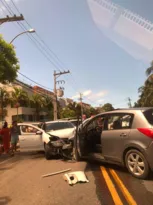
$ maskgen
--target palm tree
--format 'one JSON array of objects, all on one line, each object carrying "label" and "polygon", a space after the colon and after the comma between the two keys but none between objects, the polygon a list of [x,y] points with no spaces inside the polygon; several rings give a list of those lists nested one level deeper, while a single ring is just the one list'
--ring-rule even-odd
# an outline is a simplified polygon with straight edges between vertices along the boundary
[{"label": "palm tree", "polygon": [[148,69],[147,67],[146,74],[148,77],[151,73],[152,75],[153,69],[153,62],[152,60],[151,65]]},{"label": "palm tree", "polygon": [[6,113],[4,113],[4,107],[6,107],[10,101],[10,96],[8,92],[3,88],[0,88],[0,98],[1,112],[1,118],[3,123],[4,115],[6,115]]},{"label": "palm tree", "polygon": [[29,102],[29,98],[27,92],[23,90],[20,88],[14,88],[14,91],[12,92],[11,101],[15,108],[17,108],[17,121],[18,119],[18,108],[21,106],[27,106]]},{"label": "palm tree", "polygon": [[138,90],[139,95],[140,93],[139,97],[139,101],[138,99],[137,105],[139,105],[141,107],[152,107],[153,105],[153,97],[152,99],[153,93],[153,83],[149,81],[146,81],[144,86],[141,86]]},{"label": "palm tree", "polygon": [[68,105],[68,107],[69,109],[75,111],[76,118],[77,117],[81,116],[81,105],[75,102],[71,103]]},{"label": "palm tree", "polygon": [[49,96],[47,94],[44,98],[44,109],[43,107],[44,111],[47,111],[48,115],[49,120],[50,119],[53,119],[53,102],[52,104],[53,99]]},{"label": "palm tree", "polygon": [[42,109],[43,107],[44,109],[45,103],[45,98],[38,94],[33,94],[31,100],[30,98],[31,104],[31,106],[36,109],[36,119],[38,122],[40,117],[39,114]]},{"label": "palm tree", "polygon": [[44,98],[44,104],[47,109],[48,110],[52,110],[53,108],[52,98],[50,96],[46,95]]},{"label": "palm tree", "polygon": [[148,80],[150,80],[148,81],[153,82],[153,62],[152,60],[151,65],[148,69],[147,67],[146,74],[148,78],[146,79]]}]

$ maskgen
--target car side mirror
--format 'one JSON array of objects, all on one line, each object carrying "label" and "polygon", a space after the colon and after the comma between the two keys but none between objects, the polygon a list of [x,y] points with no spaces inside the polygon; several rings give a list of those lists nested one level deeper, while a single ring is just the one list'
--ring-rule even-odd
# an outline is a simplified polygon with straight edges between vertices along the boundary
[{"label": "car side mirror", "polygon": [[43,133],[41,131],[37,131],[36,134],[37,135],[41,135]]}]

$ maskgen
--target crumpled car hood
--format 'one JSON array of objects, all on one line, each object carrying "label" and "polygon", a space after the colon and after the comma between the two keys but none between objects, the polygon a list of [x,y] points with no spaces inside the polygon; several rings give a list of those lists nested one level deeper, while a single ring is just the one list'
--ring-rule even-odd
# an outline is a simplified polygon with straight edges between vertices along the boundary
[{"label": "crumpled car hood", "polygon": [[56,136],[60,138],[70,138],[74,136],[76,131],[76,129],[74,128],[69,128],[60,130],[53,131],[49,131],[48,133]]}]

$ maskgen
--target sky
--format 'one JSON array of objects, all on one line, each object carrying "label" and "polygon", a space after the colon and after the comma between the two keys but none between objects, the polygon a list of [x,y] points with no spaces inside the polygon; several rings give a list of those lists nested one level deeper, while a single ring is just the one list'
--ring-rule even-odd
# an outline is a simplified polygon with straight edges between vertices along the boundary
[{"label": "sky", "polygon": [[[135,28],[130,30],[135,39],[130,40],[125,37],[125,34],[131,35],[125,24],[120,24],[120,27],[113,27],[112,31],[102,25],[107,22],[108,17],[98,4],[94,9],[95,0],[13,0],[15,4],[30,25],[23,21],[20,28],[18,23],[5,23],[0,26],[0,32],[9,43],[16,35],[23,31],[21,27],[25,26],[27,30],[31,27],[36,30],[36,34],[30,34],[30,38],[25,34],[19,37],[13,42],[20,65],[20,72],[35,81],[46,87],[53,89],[53,74],[54,70],[60,71],[64,71],[70,70],[70,74],[60,76],[59,80],[64,80],[65,84],[57,85],[65,88],[64,93],[64,97],[72,98],[78,100],[80,91],[83,95],[83,101],[94,106],[98,106],[108,102],[113,104],[114,108],[123,107],[127,107],[127,100],[129,96],[132,100],[132,104],[138,100],[138,88],[143,85],[146,78],[145,71],[147,67],[149,67],[152,54],[152,49],[146,47],[153,44],[145,33],[141,36],[137,30],[136,26],[132,24]],[[112,0],[112,2],[141,16],[149,21],[153,22],[153,15],[152,11],[153,5],[153,0]],[[20,15],[10,0],[6,0],[7,4],[1,0],[0,7],[0,14],[1,18],[6,15],[11,15],[11,12]],[[19,79],[29,84],[34,84],[24,77],[19,75]],[[41,40],[43,40],[49,49],[46,55],[46,49]],[[143,46],[135,42],[139,38]],[[100,8],[100,14],[98,17],[98,9]],[[115,17],[117,23],[119,17]],[[10,14],[7,10],[11,8]],[[47,58],[41,53],[44,52]],[[151,32],[150,39],[153,35]],[[40,43],[42,46],[40,50]]]}]

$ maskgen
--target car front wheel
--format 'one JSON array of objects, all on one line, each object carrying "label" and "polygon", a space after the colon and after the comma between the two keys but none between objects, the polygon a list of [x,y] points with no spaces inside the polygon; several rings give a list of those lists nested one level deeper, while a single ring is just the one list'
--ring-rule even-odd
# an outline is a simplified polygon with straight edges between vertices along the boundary
[{"label": "car front wheel", "polygon": [[148,163],[143,154],[137,150],[133,149],[129,150],[126,154],[125,159],[126,166],[129,172],[135,177],[141,179],[146,179],[149,175],[149,171],[150,171]]},{"label": "car front wheel", "polygon": [[51,159],[51,155],[49,151],[49,145],[45,144],[44,146],[45,152],[45,157],[47,160]]}]

